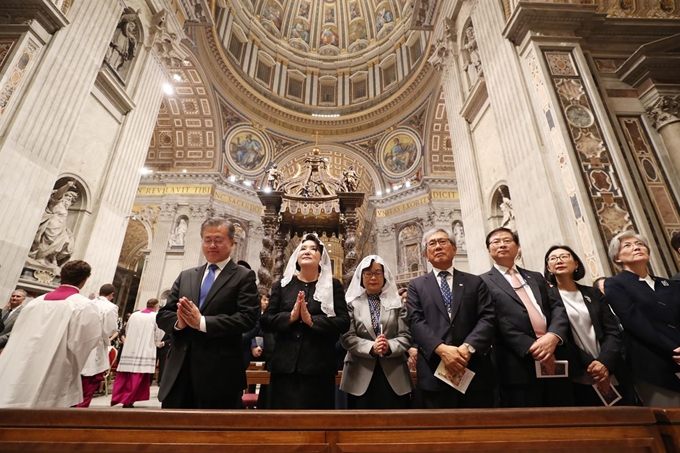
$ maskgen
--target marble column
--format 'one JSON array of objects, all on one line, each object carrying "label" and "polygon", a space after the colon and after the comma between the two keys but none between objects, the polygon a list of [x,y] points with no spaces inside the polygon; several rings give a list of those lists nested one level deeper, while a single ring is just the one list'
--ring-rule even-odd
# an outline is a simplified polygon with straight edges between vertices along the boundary
[{"label": "marble column", "polygon": [[75,1],[67,17],[71,23],[55,34],[36,68],[20,103],[16,103],[12,119],[0,140],[0,176],[4,193],[0,205],[3,215],[0,219],[0,229],[3,233],[0,243],[0,254],[3,258],[3,270],[0,274],[0,300],[7,300],[20,274],[52,189],[59,175],[60,167],[70,135],[77,123],[84,104],[90,94],[122,9],[122,4],[117,0],[100,0],[95,2]]},{"label": "marble column", "polygon": [[536,120],[523,77],[523,70],[515,46],[502,35],[506,24],[501,2],[479,1],[471,15],[478,43],[488,94],[501,142],[504,161],[507,173],[507,182],[512,195],[517,227],[522,240],[524,263],[531,268],[542,268],[545,247],[562,237],[563,226],[560,221],[551,190],[551,177],[544,160],[545,148],[536,129]]},{"label": "marble column", "polygon": [[149,299],[159,297],[160,285],[166,258],[167,245],[169,235],[172,229],[177,208],[177,204],[171,204],[163,203],[160,207],[160,211],[151,245],[149,256],[142,273],[140,288],[137,297],[136,306]]},{"label": "marble column", "polygon": [[114,276],[119,254],[111,251],[121,251],[125,235],[128,214],[135,198],[140,176],[139,170],[144,164],[159,108],[163,95],[162,84],[165,79],[165,72],[156,53],[146,52],[140,77],[133,90],[132,97],[136,106],[125,118],[115,148],[111,154],[110,162],[99,200],[93,211],[93,221],[86,250],[80,254],[92,267],[92,276],[83,290],[99,285],[104,281],[110,281]]},{"label": "marble column", "polygon": [[[435,67],[443,71],[442,84],[447,112],[447,116],[453,147],[454,158],[462,221],[465,226],[467,245],[467,265],[473,272],[482,272],[489,267],[488,253],[485,246],[486,222],[485,205],[481,190],[479,171],[477,167],[476,153],[470,130],[470,125],[466,119],[459,114],[465,100],[463,96],[463,83],[458,63],[459,55],[453,53],[453,44],[448,36],[442,35],[438,49],[441,59],[431,60]],[[451,229],[450,222],[446,228]]]},{"label": "marble column", "polygon": [[212,209],[209,203],[197,205],[190,205],[191,215],[188,228],[185,238],[185,244],[183,264],[183,269],[187,269],[198,266],[206,260],[202,253],[202,248],[200,231],[202,223],[211,216]]},{"label": "marble column", "polygon": [[680,175],[680,93],[674,96],[668,95],[658,97],[652,104],[647,107],[648,116],[652,119],[654,126],[661,136],[673,166],[676,175]]}]

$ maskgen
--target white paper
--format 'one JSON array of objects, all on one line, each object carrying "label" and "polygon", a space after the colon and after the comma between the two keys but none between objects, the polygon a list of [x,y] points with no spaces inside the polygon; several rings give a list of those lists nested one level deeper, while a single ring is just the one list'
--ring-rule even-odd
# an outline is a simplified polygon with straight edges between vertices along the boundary
[{"label": "white paper", "polygon": [[465,394],[468,387],[475,374],[474,372],[466,368],[462,374],[454,375],[449,374],[446,369],[443,360],[435,371],[434,376],[451,386],[455,389],[464,394]]},{"label": "white paper", "polygon": [[546,370],[542,367],[540,362],[538,361],[535,362],[536,374],[537,378],[557,378],[568,377],[568,361],[564,360],[555,360],[555,374],[548,374]]},{"label": "white paper", "polygon": [[622,396],[610,382],[610,386],[607,392],[602,392],[600,388],[599,388],[597,384],[592,385],[592,386],[605,406],[612,406],[617,402],[622,399]]}]

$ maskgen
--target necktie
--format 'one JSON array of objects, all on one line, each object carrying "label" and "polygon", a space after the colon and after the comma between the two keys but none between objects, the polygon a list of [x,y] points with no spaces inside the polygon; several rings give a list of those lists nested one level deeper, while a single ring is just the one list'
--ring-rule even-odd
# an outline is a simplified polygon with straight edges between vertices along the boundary
[{"label": "necktie", "polygon": [[447,271],[443,271],[439,273],[439,278],[441,279],[440,286],[442,297],[446,308],[450,319],[451,315],[452,293],[446,278],[451,274]]},{"label": "necktie", "polygon": [[6,312],[2,319],[4,323],[4,321],[9,317],[12,312],[13,309],[11,308],[9,308]]},{"label": "necktie", "polygon": [[215,271],[219,268],[216,264],[212,264],[209,266],[209,270],[201,286],[200,292],[199,309],[201,308],[210,289],[214,282],[215,278]]},{"label": "necktie", "polygon": [[532,326],[537,338],[539,338],[545,334],[547,329],[545,320],[531,300],[523,285],[517,276],[517,271],[511,267],[507,272],[510,276],[511,283],[513,288],[525,306],[531,322]]},{"label": "necktie", "polygon": [[372,326],[377,336],[381,334],[379,322],[380,314],[380,299],[378,294],[367,295],[369,300],[371,316]]}]

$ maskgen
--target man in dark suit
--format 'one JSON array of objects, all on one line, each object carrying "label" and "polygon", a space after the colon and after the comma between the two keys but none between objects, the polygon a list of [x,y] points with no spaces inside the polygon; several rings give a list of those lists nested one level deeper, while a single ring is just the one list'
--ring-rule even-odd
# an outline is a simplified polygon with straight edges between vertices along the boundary
[{"label": "man in dark suit", "polygon": [[491,270],[481,276],[488,288],[495,305],[498,330],[494,350],[494,360],[500,382],[501,404],[505,407],[569,406],[572,402],[569,378],[537,378],[536,361],[550,373],[554,371],[556,359],[566,359],[566,351],[563,345],[568,333],[569,323],[566,311],[561,301],[548,294],[547,284],[541,274],[515,266],[515,259],[519,250],[519,237],[508,228],[501,227],[493,230],[486,237],[487,248],[495,263]]},{"label": "man in dark suit", "polygon": [[234,242],[234,225],[222,218],[210,218],[201,225],[202,250],[208,264],[182,272],[174,283],[166,304],[157,314],[157,324],[166,332],[172,335],[172,347],[169,353],[159,393],[163,408],[206,408],[229,409],[240,408],[242,391],[247,385],[241,345],[241,335],[254,327],[259,307],[259,303],[254,272],[236,264],[230,257]]},{"label": "man in dark suit", "polygon": [[3,350],[9,338],[14,325],[23,307],[23,303],[26,298],[27,294],[23,289],[18,289],[12,292],[9,303],[2,311],[0,319],[0,326],[2,326],[2,330],[0,332],[0,350]]},{"label": "man in dark suit", "polygon": [[[407,299],[408,317],[414,342],[419,346],[417,366],[418,387],[422,394],[422,407],[427,408],[469,408],[492,407],[494,400],[493,392],[496,380],[489,352],[494,337],[494,309],[486,286],[480,277],[454,269],[453,262],[457,250],[455,241],[449,232],[443,229],[434,229],[425,233],[423,243],[426,257],[433,267],[433,271],[410,282]],[[464,395],[435,377],[434,373],[441,361],[450,375],[461,375],[466,368],[476,373]]]},{"label": "man in dark suit", "polygon": [[[676,253],[680,254],[680,232],[677,232],[672,235],[671,240],[671,245],[673,249]],[[678,273],[672,277],[671,280],[676,281],[680,281],[680,273]]]}]

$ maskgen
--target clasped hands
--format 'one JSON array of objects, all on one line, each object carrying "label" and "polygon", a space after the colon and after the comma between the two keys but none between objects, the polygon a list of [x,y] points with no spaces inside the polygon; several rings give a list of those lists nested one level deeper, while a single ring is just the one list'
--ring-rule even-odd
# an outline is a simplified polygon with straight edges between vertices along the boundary
[{"label": "clasped hands", "polygon": [[554,352],[560,340],[555,334],[547,333],[536,340],[529,349],[528,351],[532,356],[534,360],[541,362],[549,374],[554,374],[555,368],[555,361]]},{"label": "clasped hands", "polygon": [[390,349],[386,336],[383,334],[379,334],[373,344],[372,351],[374,355],[381,356],[389,355]]},{"label": "clasped hands", "polygon": [[460,375],[464,373],[469,361],[471,357],[471,354],[466,345],[456,346],[441,344],[433,351],[438,355],[439,355],[448,373],[452,375]]},{"label": "clasped hands", "polygon": [[177,315],[178,319],[176,325],[177,329],[183,329],[188,326],[198,330],[200,326],[201,316],[202,316],[198,307],[191,301],[185,297],[179,299],[177,306]]},{"label": "clasped hands", "polygon": [[673,355],[673,359],[676,363],[680,365],[680,347],[673,349],[673,351],[674,353],[678,355]]},{"label": "clasped hands", "polygon": [[308,310],[307,305],[305,298],[306,294],[303,290],[298,293],[297,299],[294,306],[290,316],[290,322],[291,324],[301,319],[303,323],[304,323],[310,327],[312,326],[313,322],[311,315]]}]

